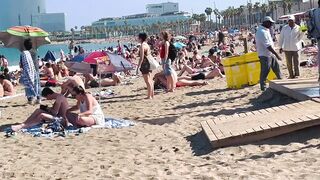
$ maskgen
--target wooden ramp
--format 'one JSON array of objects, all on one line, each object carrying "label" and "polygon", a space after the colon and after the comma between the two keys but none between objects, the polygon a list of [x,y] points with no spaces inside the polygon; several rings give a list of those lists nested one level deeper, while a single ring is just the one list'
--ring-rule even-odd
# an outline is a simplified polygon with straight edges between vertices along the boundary
[{"label": "wooden ramp", "polygon": [[320,93],[319,82],[314,78],[312,79],[300,79],[280,80],[276,80],[272,81],[269,83],[269,87],[274,90],[286,95],[295,99],[301,101],[309,100],[313,98],[318,98],[320,97]]},{"label": "wooden ramp", "polygon": [[202,127],[214,148],[250,143],[284,134],[316,125],[320,125],[320,99],[315,99],[297,103],[250,112],[232,115],[201,122]]}]

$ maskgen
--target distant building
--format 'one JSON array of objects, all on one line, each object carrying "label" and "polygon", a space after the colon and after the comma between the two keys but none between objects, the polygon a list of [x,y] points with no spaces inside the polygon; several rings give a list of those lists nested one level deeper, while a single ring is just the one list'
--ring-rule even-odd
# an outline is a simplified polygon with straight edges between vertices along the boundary
[{"label": "distant building", "polygon": [[173,14],[160,15],[146,14],[140,14],[128,16],[125,16],[121,18],[108,18],[100,19],[100,20],[93,23],[92,24],[93,27],[103,27],[110,28],[128,26],[144,26],[162,23],[174,22],[182,20],[187,20],[191,18],[191,15],[187,13],[177,13]]},{"label": "distant building", "polygon": [[[1,0],[0,11],[0,30],[4,30],[9,28],[13,26],[26,25],[34,25],[52,32],[53,31],[60,30],[65,31],[65,15],[61,12],[58,16],[56,13],[50,14],[46,13],[46,0]],[[53,28],[58,27],[60,28]]]},{"label": "distant building", "polygon": [[179,5],[178,3],[166,2],[168,3],[153,4],[149,4],[146,6],[147,12],[147,13],[152,14],[157,14],[159,15],[168,13],[172,13],[179,12]]},{"label": "distant building", "polygon": [[[173,23],[175,24],[180,23],[184,30],[187,29],[186,25],[182,25],[191,19],[191,14],[184,12],[179,12],[179,4],[175,3],[167,2],[169,3],[154,4],[150,4],[146,6],[147,11],[146,13],[130,15],[121,17],[113,18],[103,18],[97,21],[92,23],[92,29],[115,29],[117,28],[122,30],[129,27],[133,28],[134,27],[154,27],[159,26],[166,23]],[[179,31],[182,32],[182,30]]]},{"label": "distant building", "polygon": [[32,26],[40,27],[46,31],[53,32],[60,32],[65,31],[65,26],[66,28],[65,21],[65,14],[63,13],[43,13],[39,14],[33,15],[32,22]]}]

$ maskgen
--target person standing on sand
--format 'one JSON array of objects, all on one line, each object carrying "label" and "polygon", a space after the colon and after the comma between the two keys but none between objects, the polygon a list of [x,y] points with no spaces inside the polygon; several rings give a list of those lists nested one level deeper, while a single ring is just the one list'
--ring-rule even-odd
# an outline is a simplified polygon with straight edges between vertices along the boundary
[{"label": "person standing on sand", "polygon": [[151,76],[152,71],[150,68],[150,64],[147,58],[147,56],[151,54],[151,51],[149,46],[146,41],[147,39],[147,34],[145,33],[141,33],[138,35],[138,39],[141,44],[140,47],[139,54],[140,52],[140,57],[137,68],[137,72],[136,72],[138,75],[139,68],[143,76],[145,82],[147,86],[148,96],[147,94],[147,99],[153,99],[154,97],[154,86],[153,79],[152,74]]},{"label": "person standing on sand", "polygon": [[176,82],[175,84],[174,79],[173,72],[174,70],[171,65],[172,63],[170,62],[174,61],[174,59],[170,59],[169,54],[170,40],[169,33],[166,31],[165,31],[161,33],[162,43],[161,47],[160,48],[160,57],[162,61],[163,71],[167,81],[167,91],[170,92],[174,92],[174,91],[176,87]]},{"label": "person standing on sand", "polygon": [[37,103],[40,103],[40,96],[38,92],[37,74],[36,68],[33,61],[30,51],[32,48],[32,43],[30,39],[26,39],[24,42],[24,46],[25,50],[21,53],[20,58],[20,65],[22,69],[21,77],[20,79],[20,83],[24,85],[25,89],[25,94],[28,100],[28,104],[32,104],[35,97],[37,97]]},{"label": "person standing on sand", "polygon": [[282,59],[277,53],[274,49],[274,43],[270,33],[270,28],[274,22],[271,17],[267,16],[266,16],[263,21],[262,25],[260,25],[256,33],[256,46],[261,65],[260,80],[260,87],[262,91],[265,91],[266,87],[266,79],[269,73],[271,68],[272,68],[278,79],[281,79],[281,74],[279,64],[277,60],[282,60]]},{"label": "person standing on sand", "polygon": [[300,75],[299,68],[299,51],[302,47],[302,43],[301,41],[303,37],[303,33],[300,29],[299,25],[295,24],[295,18],[294,16],[290,16],[288,21],[288,25],[284,26],[281,31],[279,43],[280,47],[280,54],[284,51],[286,57],[288,72],[289,70],[289,79],[293,79],[298,76]]}]

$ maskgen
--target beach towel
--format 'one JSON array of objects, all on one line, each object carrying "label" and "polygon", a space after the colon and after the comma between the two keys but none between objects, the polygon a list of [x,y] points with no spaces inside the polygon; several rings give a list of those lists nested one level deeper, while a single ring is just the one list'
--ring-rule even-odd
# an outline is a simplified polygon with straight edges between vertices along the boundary
[{"label": "beach towel", "polygon": [[[63,128],[60,122],[61,122],[59,118],[56,118],[52,123],[46,124],[40,124],[30,128],[21,130],[22,133],[31,135],[35,137],[43,137],[48,138],[61,137],[65,137],[70,134],[78,135],[82,133],[85,133],[92,129],[98,128],[117,129],[133,126],[136,124],[133,122],[128,120],[118,119],[117,119],[109,117],[105,119],[105,125],[101,126],[95,125],[91,127],[87,127],[79,128],[71,127],[67,129]],[[10,137],[14,135],[14,133],[10,132],[10,129],[6,129],[8,130],[5,130],[7,138],[8,137]]]},{"label": "beach towel", "polygon": [[103,90],[99,92],[95,92],[93,95],[96,97],[105,98],[111,97],[111,96],[115,95],[114,91],[110,89],[105,90],[104,88]]}]

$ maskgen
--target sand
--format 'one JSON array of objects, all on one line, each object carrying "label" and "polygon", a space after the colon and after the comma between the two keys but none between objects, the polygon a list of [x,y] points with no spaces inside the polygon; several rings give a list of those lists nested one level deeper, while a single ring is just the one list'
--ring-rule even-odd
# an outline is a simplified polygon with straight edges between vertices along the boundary
[{"label": "sand", "polygon": [[[238,90],[227,90],[225,79],[216,79],[209,81],[209,85],[205,86],[186,88],[180,88],[174,93],[167,94],[162,92],[157,93],[155,100],[144,100],[146,93],[145,85],[142,79],[132,80],[133,85],[113,87],[117,95],[102,102],[104,113],[114,117],[129,119],[136,121],[136,126],[122,129],[107,129],[93,130],[82,135],[50,139],[32,137],[21,134],[11,138],[5,138],[3,132],[0,137],[0,179],[141,179],[297,179],[320,179],[320,152],[319,127],[311,128],[286,135],[251,144],[213,150],[201,129],[200,122],[218,116],[228,115],[283,104],[295,102],[294,100],[274,92],[261,93],[258,86],[249,87]],[[22,97],[0,102],[3,113],[0,124],[2,129],[10,124],[23,121],[37,106],[26,105],[26,100]],[[316,68],[302,68],[302,77],[316,77]],[[286,66],[282,65],[283,72],[287,75]]]}]

